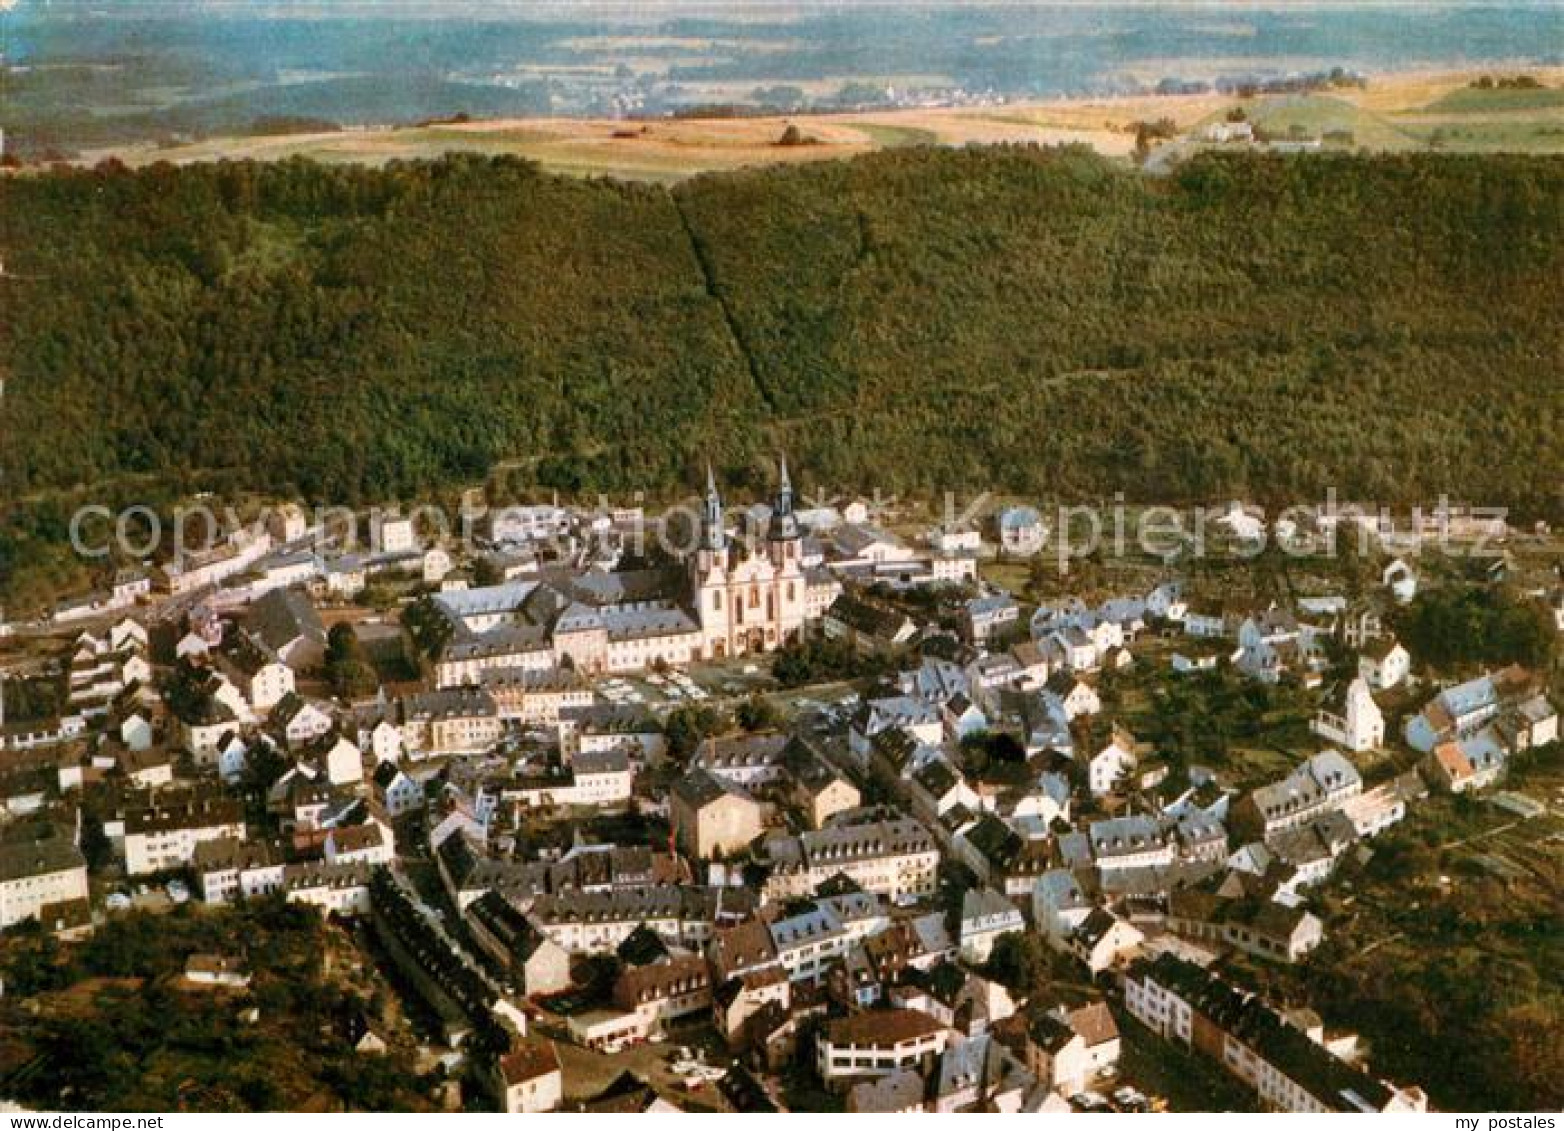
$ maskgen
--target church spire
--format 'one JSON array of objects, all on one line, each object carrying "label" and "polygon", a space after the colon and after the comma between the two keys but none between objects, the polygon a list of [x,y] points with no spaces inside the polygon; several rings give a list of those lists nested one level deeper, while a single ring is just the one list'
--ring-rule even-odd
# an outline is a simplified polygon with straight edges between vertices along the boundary
[{"label": "church spire", "polygon": [[785,454],[780,457],[780,474],[778,490],[773,503],[770,524],[769,537],[774,541],[796,539],[799,535],[797,522],[794,512],[794,503],[793,492]]},{"label": "church spire", "polygon": [[701,522],[701,544],[704,549],[718,552],[724,548],[725,536],[722,502],[717,489],[712,465],[708,459],[707,466],[707,487]]}]

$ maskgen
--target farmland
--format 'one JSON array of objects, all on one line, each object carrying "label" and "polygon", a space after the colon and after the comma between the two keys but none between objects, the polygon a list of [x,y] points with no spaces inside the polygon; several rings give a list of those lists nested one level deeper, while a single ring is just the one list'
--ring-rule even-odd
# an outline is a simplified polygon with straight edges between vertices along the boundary
[{"label": "farmland", "polygon": [[[1336,136],[1345,148],[1384,152],[1449,149],[1464,152],[1564,152],[1564,68],[1531,69],[1541,90],[1474,89],[1474,72],[1415,73],[1374,78],[1364,87],[1346,87],[1319,94],[1264,95],[1251,98],[1217,94],[1055,100],[980,107],[887,110],[861,113],[705,118],[506,118],[295,133],[217,136],[175,145],[144,144],[85,150],[78,161],[88,165],[111,156],[133,166],[163,161],[186,163],[221,159],[273,160],[302,155],[322,162],[374,164],[461,152],[526,157],[551,172],[667,183],[705,172],[853,157],[873,150],[913,145],[1084,144],[1111,158],[1127,158],[1134,148],[1136,122],[1169,119],[1180,131],[1193,131],[1240,108],[1251,121],[1279,136]],[[805,144],[778,144],[790,124],[804,137]]]}]

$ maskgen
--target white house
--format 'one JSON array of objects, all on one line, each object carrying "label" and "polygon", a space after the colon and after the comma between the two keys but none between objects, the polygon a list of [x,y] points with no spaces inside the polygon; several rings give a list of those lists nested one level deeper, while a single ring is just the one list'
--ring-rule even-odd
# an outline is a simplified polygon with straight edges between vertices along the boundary
[{"label": "white house", "polygon": [[378,765],[373,778],[377,792],[388,815],[394,819],[421,808],[424,803],[424,790],[412,777],[392,763],[383,762]]},{"label": "white house", "polygon": [[1407,677],[1410,667],[1410,656],[1406,649],[1389,635],[1367,642],[1359,659],[1359,675],[1373,691],[1385,691],[1400,685]]},{"label": "white house", "polygon": [[1127,920],[1118,918],[1101,907],[1091,911],[1066,942],[1067,949],[1083,962],[1094,976],[1126,961],[1137,952],[1145,938],[1145,934]]},{"label": "white house", "polygon": [[1066,721],[1073,721],[1079,717],[1098,713],[1101,709],[1101,699],[1090,686],[1063,670],[1052,674],[1045,686],[1042,695],[1045,706],[1062,714]]},{"label": "white house", "polygon": [[377,512],[371,514],[370,532],[372,549],[379,554],[396,554],[412,552],[415,547],[415,533],[411,518]]},{"label": "white house", "polygon": [[322,737],[331,729],[332,723],[330,715],[319,707],[295,694],[290,694],[277,704],[271,715],[271,723],[280,730],[282,738],[290,748],[303,745]]},{"label": "white house", "polygon": [[1024,930],[1024,921],[1021,913],[1014,903],[999,892],[984,888],[968,890],[963,897],[959,941],[961,957],[970,963],[979,964],[987,961],[995,942],[1003,935]]},{"label": "white house", "polygon": [[363,824],[334,828],[328,831],[324,846],[324,857],[328,864],[356,863],[373,865],[393,863],[395,851],[394,838],[379,821],[370,821]]},{"label": "white house", "polygon": [[514,1043],[509,1052],[499,1058],[496,1067],[497,1082],[506,1113],[540,1113],[554,1111],[563,1102],[563,1075],[557,1052],[552,1042],[532,1040]]},{"label": "white house", "polygon": [[1062,948],[1064,942],[1093,910],[1094,905],[1085,893],[1073,872],[1064,868],[1056,868],[1044,873],[1035,881],[1033,891],[1033,921],[1056,948]]},{"label": "white house", "polygon": [[1230,635],[1229,616],[1224,605],[1219,602],[1199,602],[1186,605],[1183,620],[1183,630],[1189,636],[1202,639],[1217,639]]},{"label": "white house", "polygon": [[1088,763],[1089,788],[1093,796],[1101,797],[1113,792],[1118,784],[1138,763],[1133,736],[1121,727],[1115,726],[1110,741],[1094,754]]},{"label": "white house", "polygon": [[268,712],[295,689],[294,672],[256,635],[243,629],[235,629],[227,633],[218,654],[218,664],[224,675],[239,688],[252,712],[258,715]]},{"label": "white house", "polygon": [[1101,655],[1096,639],[1080,626],[1069,626],[1053,633],[1047,638],[1049,646],[1059,658],[1061,664],[1072,671],[1087,672],[1095,670],[1099,665]]},{"label": "white house", "polygon": [[120,739],[129,750],[139,751],[150,749],[154,739],[154,729],[148,718],[139,711],[127,716],[121,723],[119,729]]},{"label": "white house", "polygon": [[968,737],[985,731],[988,727],[988,720],[984,713],[963,694],[958,694],[942,707],[941,711],[946,733],[952,741],[960,741]]},{"label": "white house", "polygon": [[43,835],[13,843],[0,843],[0,930],[27,919],[37,918],[45,905],[88,899],[87,863],[65,828],[51,826]]},{"label": "white house", "polygon": [[1383,746],[1384,724],[1383,716],[1373,698],[1366,680],[1360,676],[1351,681],[1346,688],[1318,711],[1310,725],[1314,733],[1356,754]]},{"label": "white house", "polygon": [[1088,838],[1093,858],[1101,872],[1171,866],[1176,856],[1177,846],[1170,832],[1154,818],[1142,815],[1130,815],[1094,821],[1088,827]]},{"label": "white house", "polygon": [[1182,586],[1176,582],[1165,582],[1156,586],[1147,596],[1145,602],[1147,616],[1165,619],[1174,622],[1183,622],[1189,607],[1182,594]]},{"label": "white house", "polygon": [[362,753],[356,745],[342,736],[334,736],[309,751],[317,762],[324,768],[328,780],[334,785],[354,784],[363,780],[363,764]]},{"label": "white house", "polygon": [[215,750],[215,764],[220,777],[226,784],[233,784],[242,777],[248,764],[248,747],[243,738],[235,732],[229,732],[220,739]]}]

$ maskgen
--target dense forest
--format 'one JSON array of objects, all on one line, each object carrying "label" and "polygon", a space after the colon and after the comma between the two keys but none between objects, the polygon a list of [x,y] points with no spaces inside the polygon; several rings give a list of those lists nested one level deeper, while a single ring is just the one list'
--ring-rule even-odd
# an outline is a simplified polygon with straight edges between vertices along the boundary
[{"label": "dense forest", "polygon": [[1185,501],[1241,494],[1271,502],[1338,494],[1398,505],[1450,494],[1556,516],[1564,461],[1564,161],[1546,158],[1205,156],[1160,179],[1127,172],[1079,149],[892,150],[856,160],[702,177],[671,188],[547,177],[523,161],[468,156],[375,169],[294,162],[49,172],[0,180],[4,398],[0,405],[0,601],[29,605],[82,578],[58,548],[75,502],[168,501],[189,490],[258,491],[343,503],[405,498],[479,480],[503,462],[514,489],[670,493],[693,486],[708,452],[732,486],[760,487],[784,446],[807,489],[1003,489],[1052,497]]},{"label": "dense forest", "polygon": [[[430,1110],[436,1080],[418,1073],[411,1047],[398,1043],[381,1056],[356,1054],[352,1019],[361,1019],[388,1037],[397,1031],[385,1021],[401,1017],[393,992],[360,957],[347,933],[309,908],[275,898],[242,906],[200,909],[188,904],[168,914],[116,913],[82,943],[68,943],[28,922],[0,935],[0,974],[7,992],[0,1000],[0,1076],[7,1098],[32,1110],[245,1111],[316,1110]],[[199,989],[179,977],[192,954],[241,956],[253,973],[246,991]]]}]

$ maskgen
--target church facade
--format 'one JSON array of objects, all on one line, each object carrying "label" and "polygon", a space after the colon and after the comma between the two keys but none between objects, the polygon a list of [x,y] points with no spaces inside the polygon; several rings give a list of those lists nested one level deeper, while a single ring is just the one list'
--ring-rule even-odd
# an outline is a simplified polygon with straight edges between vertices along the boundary
[{"label": "church facade", "polygon": [[808,588],[811,582],[803,566],[803,540],[794,508],[793,494],[785,460],[781,464],[781,476],[764,541],[732,539],[725,528],[723,505],[710,469],[702,512],[699,545],[689,560],[691,600],[701,636],[702,657],[716,659],[773,650],[802,636],[809,607]]}]

